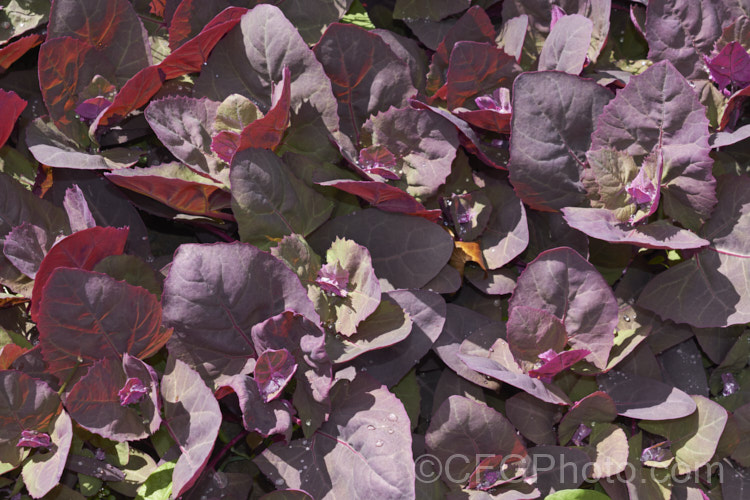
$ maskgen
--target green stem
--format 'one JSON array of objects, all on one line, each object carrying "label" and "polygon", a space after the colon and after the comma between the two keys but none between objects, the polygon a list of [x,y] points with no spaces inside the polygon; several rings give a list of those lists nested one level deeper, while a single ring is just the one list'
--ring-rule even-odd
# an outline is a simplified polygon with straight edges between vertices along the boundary
[{"label": "green stem", "polygon": [[76,362],[72,370],[58,391],[58,395],[62,395],[71,379],[72,379],[83,360],[79,357]]}]

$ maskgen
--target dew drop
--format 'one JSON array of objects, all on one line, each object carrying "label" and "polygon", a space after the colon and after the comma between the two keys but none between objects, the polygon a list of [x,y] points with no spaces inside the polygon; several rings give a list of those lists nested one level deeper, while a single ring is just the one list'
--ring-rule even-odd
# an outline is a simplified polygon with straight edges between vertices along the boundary
[{"label": "dew drop", "polygon": [[280,478],[276,480],[275,483],[276,486],[282,486],[284,484],[284,480]]},{"label": "dew drop", "polygon": [[394,433],[394,429],[390,428],[388,428],[387,432],[389,433],[387,434],[392,434]]},{"label": "dew drop", "polygon": [[307,439],[303,439],[302,441],[302,445],[305,446],[308,444],[308,440]]},{"label": "dew drop", "polygon": [[390,413],[387,418],[388,418],[389,421],[394,422],[398,421],[398,417],[394,413]]},{"label": "dew drop", "polygon": [[496,299],[493,301],[493,305],[496,307],[500,307],[501,305],[501,301],[500,299]]},{"label": "dew drop", "polygon": [[369,425],[368,424],[367,429],[371,431],[374,430],[375,430],[375,426],[371,425]]},{"label": "dew drop", "polygon": [[624,315],[624,319],[626,322],[630,322],[631,320],[629,316],[628,315]]},{"label": "dew drop", "polygon": [[488,349],[490,353],[493,353],[494,352],[494,348],[491,347]]},{"label": "dew drop", "polygon": [[382,447],[384,445],[384,441],[382,440],[377,440],[375,444],[376,447]]},{"label": "dew drop", "polygon": [[305,426],[311,426],[312,423],[310,419],[307,419],[305,422]]},{"label": "dew drop", "polygon": [[362,372],[366,372],[367,370],[367,368],[366,367],[362,367],[360,371]]}]

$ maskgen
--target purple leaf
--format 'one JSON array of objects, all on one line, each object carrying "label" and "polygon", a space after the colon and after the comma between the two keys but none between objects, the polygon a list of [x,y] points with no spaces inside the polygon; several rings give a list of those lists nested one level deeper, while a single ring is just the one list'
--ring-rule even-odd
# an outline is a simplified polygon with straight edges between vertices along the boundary
[{"label": "purple leaf", "polygon": [[434,21],[438,21],[453,14],[457,14],[469,8],[471,4],[470,0],[404,0],[396,0],[394,8],[393,15],[394,19],[412,20],[416,18],[421,19],[428,19]]},{"label": "purple leaf", "polygon": [[42,353],[51,373],[61,381],[66,380],[72,371],[90,366],[99,359],[112,358],[120,359],[125,352],[140,358],[147,358],[157,352],[166,342],[171,332],[161,327],[162,312],[157,298],[146,290],[112,278],[106,275],[81,269],[57,268],[52,273],[42,291],[37,322]]},{"label": "purple leaf", "polygon": [[120,399],[120,406],[127,406],[131,404],[136,404],[145,396],[148,391],[148,389],[139,378],[131,377],[126,380],[124,387],[118,391],[118,396]]},{"label": "purple leaf", "polygon": [[296,177],[282,159],[270,150],[253,148],[239,152],[235,155],[230,173],[230,178],[232,189],[232,209],[238,222],[241,240],[266,249],[275,239],[294,233],[306,236],[329,218],[333,205],[331,201],[316,191],[309,185]]},{"label": "purple leaf", "polygon": [[648,224],[632,227],[629,223],[618,220],[612,211],[600,208],[567,207],[562,209],[565,219],[571,227],[579,230],[594,238],[615,243],[626,243],[646,248],[677,249],[689,249],[700,248],[710,243],[690,231],[673,225],[666,220],[658,220]]},{"label": "purple leaf", "polygon": [[711,242],[710,246],[690,259],[671,267],[651,280],[640,295],[637,304],[658,314],[665,319],[669,319],[699,327],[721,327],[750,322],[750,289],[744,277],[750,264],[748,257],[750,250],[746,236],[750,222],[750,178],[744,175],[738,177],[729,175],[722,178],[717,193],[719,202],[711,218],[701,230],[700,235]]},{"label": "purple leaf", "polygon": [[183,244],[175,254],[162,296],[164,324],[175,329],[169,348],[200,372],[206,381],[214,381],[222,377],[249,372],[253,366],[246,366],[257,355],[251,337],[251,328],[264,320],[288,310],[294,311],[318,323],[319,318],[298,277],[280,261],[250,245],[241,243],[208,245]]},{"label": "purple leaf", "polygon": [[424,200],[436,194],[450,173],[452,163],[456,156],[456,151],[459,145],[458,134],[453,126],[428,111],[409,108],[398,109],[390,108],[370,117],[363,126],[363,131],[369,135],[373,144],[385,147],[394,155],[402,181],[394,184],[404,189],[410,194],[420,200]]},{"label": "purple leaf", "polygon": [[372,115],[386,111],[391,107],[402,108],[417,90],[412,85],[408,66],[396,56],[382,38],[355,25],[335,23],[331,25],[325,32],[313,50],[331,81],[333,92],[338,101],[338,112],[342,132],[350,137],[356,146],[360,144],[360,128]]},{"label": "purple leaf", "polygon": [[397,165],[396,159],[392,152],[388,150],[385,146],[379,145],[374,145],[361,149],[359,153],[358,166],[360,168],[369,175],[378,175],[383,178],[389,180],[400,180],[400,175],[396,173]]},{"label": "purple leaf", "polygon": [[293,427],[294,410],[287,400],[280,399],[266,401],[260,390],[257,382],[248,376],[238,375],[226,378],[222,378],[221,387],[230,387],[237,395],[242,413],[242,421],[245,429],[252,432],[257,432],[264,436],[269,436],[277,434],[283,435],[286,442],[290,440]]},{"label": "purple leaf", "polygon": [[468,41],[460,41],[453,46],[446,78],[445,90],[447,103],[450,111],[462,106],[469,100],[479,96],[483,96],[502,86],[509,88],[516,77],[522,70],[513,57],[493,44]]},{"label": "purple leaf", "polygon": [[[527,452],[518,437],[512,424],[500,413],[486,405],[461,396],[451,396],[440,407],[432,418],[425,437],[427,452],[435,456],[440,463],[445,465],[443,478],[464,486],[468,481],[472,473],[480,464],[483,459],[496,456],[518,455],[520,459]],[[456,456],[462,456],[461,460],[451,460]]]},{"label": "purple leaf", "polygon": [[550,403],[546,403],[524,392],[520,392],[505,400],[505,414],[510,421],[525,438],[537,444],[553,444],[557,442],[557,437],[554,425],[559,416],[559,407]]},{"label": "purple leaf", "polygon": [[564,351],[557,353],[552,348],[538,355],[543,362],[539,368],[532,369],[528,372],[530,376],[537,378],[548,383],[552,383],[555,375],[568,368],[584,358],[591,353],[588,349],[583,349]]},{"label": "purple leaf", "polygon": [[411,431],[408,415],[399,400],[384,387],[361,375],[352,382],[339,388],[334,398],[330,419],[310,439],[294,440],[287,446],[281,443],[272,445],[254,460],[263,473],[280,489],[286,488],[304,490],[314,498],[354,498],[366,500],[413,498],[415,479]]},{"label": "purple leaf", "polygon": [[498,88],[490,94],[479,96],[474,99],[477,107],[481,110],[491,110],[510,115],[512,111],[512,107],[510,97],[510,90],[507,88],[501,87]]},{"label": "purple leaf", "polygon": [[[46,383],[14,370],[0,371],[0,451],[6,471],[19,467],[29,454],[28,446],[43,445],[49,451],[37,450],[29,463],[24,466],[24,478],[31,494],[36,498],[43,496],[59,482],[72,440],[72,427],[70,419],[62,409],[60,398]],[[40,472],[43,476],[35,477],[30,473]],[[47,444],[46,439],[42,436],[46,436],[52,442]]]},{"label": "purple leaf", "polygon": [[563,322],[550,312],[521,305],[511,309],[507,323],[507,340],[511,351],[516,360],[534,363],[541,357],[542,353],[551,350],[555,352],[562,351],[567,343],[567,335]]},{"label": "purple leaf", "polygon": [[348,293],[347,288],[349,281],[349,272],[341,266],[338,260],[333,263],[329,263],[322,266],[318,273],[315,282],[324,292],[341,297],[346,297]]},{"label": "purple leaf", "polygon": [[378,278],[387,280],[396,288],[420,288],[436,276],[449,259],[453,249],[453,241],[446,231],[438,226],[420,218],[397,214],[390,214],[374,209],[366,209],[350,215],[335,218],[322,226],[308,240],[311,246],[319,253],[323,253],[337,237],[350,239],[367,248],[372,258],[372,263]]},{"label": "purple leaf", "polygon": [[511,182],[518,196],[532,208],[550,211],[581,204],[585,198],[585,191],[581,181],[586,152],[591,144],[591,134],[594,130],[594,122],[612,96],[610,91],[590,81],[575,76],[557,72],[522,73],[515,81],[513,92],[513,116],[511,124],[512,134],[509,169]]},{"label": "purple leaf", "polygon": [[642,159],[652,151],[661,150],[663,165],[662,175],[659,179],[665,214],[675,219],[688,229],[696,230],[710,214],[716,202],[715,181],[711,172],[712,164],[708,142],[709,134],[705,108],[688,82],[667,60],[651,67],[641,74],[633,77],[630,81],[604,109],[591,138],[591,151],[608,148],[623,152],[637,159]]},{"label": "purple leaf", "polygon": [[33,430],[23,430],[21,433],[21,437],[16,445],[18,447],[37,448],[50,449],[52,442],[50,436],[46,433]]},{"label": "purple leaf", "polygon": [[391,347],[387,347],[362,354],[352,361],[352,365],[361,370],[366,369],[368,374],[387,386],[391,387],[400,381],[409,371],[430,349],[442,331],[446,318],[446,303],[439,294],[422,290],[397,290],[387,293],[387,297],[400,306],[412,321],[412,327],[408,337]]},{"label": "purple leaf", "polygon": [[500,384],[493,380],[489,380],[468,367],[459,357],[460,349],[462,342],[476,332],[485,328],[502,331],[505,325],[494,322],[487,317],[464,307],[449,303],[446,309],[446,319],[442,332],[431,348],[450,369],[462,377],[480,386],[495,390],[500,389]]},{"label": "purple leaf", "polygon": [[710,54],[714,44],[722,33],[722,29],[745,12],[741,2],[734,0],[655,0],[649,1],[646,16],[646,37],[649,47],[648,58],[654,61],[669,61],[686,77],[692,79],[705,78],[706,74],[701,54]]},{"label": "purple leaf", "polygon": [[93,121],[101,112],[112,104],[112,102],[106,98],[102,97],[95,97],[93,98],[87,99],[79,104],[75,109],[75,113],[85,120],[89,121]]},{"label": "purple leaf", "polygon": [[401,213],[423,217],[429,220],[436,220],[439,215],[434,210],[429,211],[411,195],[399,188],[379,181],[366,181],[334,180],[318,183],[323,186],[331,186],[346,192],[360,197],[369,203],[374,207],[386,212]]},{"label": "purple leaf", "polygon": [[231,94],[241,94],[252,99],[264,112],[271,107],[271,83],[282,81],[284,67],[289,67],[291,74],[291,106],[290,127],[284,142],[303,152],[324,155],[334,150],[328,140],[329,133],[341,139],[337,109],[338,105],[331,89],[331,83],[324,71],[322,66],[294,26],[277,7],[270,5],[258,5],[241,18],[240,29],[234,29],[217,44],[196,82],[194,95],[206,96],[219,102]]},{"label": "purple leaf", "polygon": [[267,349],[261,354],[257,360],[254,371],[254,378],[264,402],[267,403],[279,396],[295,373],[298,366],[294,359],[286,349],[275,350],[271,349]]},{"label": "purple leaf", "polygon": [[157,430],[161,422],[157,375],[153,368],[137,358],[126,354],[122,359],[108,358],[95,362],[88,371],[70,390],[65,397],[66,408],[74,420],[84,428],[109,439],[119,441],[143,439]]},{"label": "purple leaf", "polygon": [[49,238],[47,233],[44,229],[26,222],[16,227],[4,237],[3,253],[8,260],[19,270],[32,279],[36,277],[40,265],[45,256],[55,242]]},{"label": "purple leaf", "polygon": [[740,90],[750,85],[750,55],[739,42],[733,41],[723,47],[719,53],[711,57],[703,57],[708,67],[710,76],[719,86],[719,90],[723,90],[731,84],[735,90]]},{"label": "purple leaf", "polygon": [[228,184],[228,173],[227,166],[211,151],[212,133],[212,125],[215,119],[219,103],[204,98],[198,99],[180,96],[172,96],[152,101],[144,112],[147,121],[161,142],[173,155],[195,171],[209,176],[218,181]]},{"label": "purple leaf", "polygon": [[[617,416],[617,412],[615,404],[611,397],[605,393],[600,391],[596,391],[575,402],[559,423],[558,431],[560,443],[566,444],[573,439],[582,426],[586,428],[590,428],[599,423],[609,423],[614,421]],[[577,447],[581,445],[576,443]]]},{"label": "purple leaf", "polygon": [[583,69],[589,49],[593,28],[593,24],[591,20],[579,14],[565,15],[555,20],[554,11],[550,28],[550,32],[543,46],[539,59],[539,70],[551,70],[560,71],[574,75],[578,75]]},{"label": "purple leaf", "polygon": [[656,380],[636,376],[622,372],[611,371],[607,374],[598,376],[597,381],[602,391],[609,395],[614,402],[618,415],[636,419],[653,420],[662,420],[677,419],[689,415],[695,411],[697,405],[688,395],[681,391]]},{"label": "purple leaf", "polygon": [[571,248],[562,247],[544,252],[527,266],[517,281],[517,285],[509,304],[510,310],[519,305],[541,309],[553,314],[562,320],[568,333],[569,345],[575,349],[584,347],[592,352],[586,359],[601,369],[605,368],[614,340],[614,329],[618,322],[618,306],[610,287],[594,267]]},{"label": "purple leaf", "polygon": [[510,363],[502,364],[494,358],[502,356],[512,358],[506,342],[499,338],[492,348],[491,358],[464,354],[458,354],[458,358],[472,370],[518,388],[535,397],[545,402],[560,405],[569,405],[570,401],[563,391],[555,385],[548,384],[541,380],[525,374],[517,364]]},{"label": "purple leaf", "polygon": [[66,190],[63,204],[71,227],[71,231],[74,232],[93,227],[97,225],[95,221],[83,192],[79,186],[75,184]]},{"label": "purple leaf", "polygon": [[585,424],[581,423],[578,428],[574,433],[571,439],[574,445],[579,447],[584,446],[584,440],[592,433],[592,429]]},{"label": "purple leaf", "polygon": [[186,492],[196,481],[208,461],[222,421],[219,405],[212,392],[205,384],[198,373],[180,360],[170,355],[161,384],[161,393],[164,405],[164,424],[172,437],[179,446],[181,453],[172,475],[172,494],[175,499]]}]

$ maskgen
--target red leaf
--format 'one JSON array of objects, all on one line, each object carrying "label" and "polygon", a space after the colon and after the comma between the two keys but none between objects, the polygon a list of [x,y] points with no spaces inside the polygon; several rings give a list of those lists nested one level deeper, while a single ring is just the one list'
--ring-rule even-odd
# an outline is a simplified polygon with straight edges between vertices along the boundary
[{"label": "red leaf", "polygon": [[410,195],[404,191],[398,188],[382,182],[374,181],[364,181],[336,180],[319,183],[324,186],[331,186],[362,198],[374,206],[384,211],[390,212],[410,214],[424,216],[429,214],[428,219],[433,221],[433,211],[435,219],[439,216],[440,210],[429,211],[420,203]]},{"label": "red leaf", "polygon": [[38,34],[33,34],[18,39],[0,49],[0,72],[7,70],[11,65],[26,53],[30,49],[39,45],[44,41],[44,35]]},{"label": "red leaf", "polygon": [[234,7],[230,7],[220,13],[195,37],[181,46],[164,59],[159,65],[151,66],[143,69],[127,81],[114,100],[112,105],[100,114],[95,123],[95,128],[111,126],[123,118],[132,111],[146,104],[160,89],[165,80],[173,79],[188,73],[200,71],[209,54],[218,41],[237,24],[247,9]]},{"label": "red leaf", "polygon": [[28,103],[12,91],[7,91],[0,89],[0,107],[3,111],[0,120],[0,148],[4,145],[13,130],[16,121]]},{"label": "red leaf", "polygon": [[472,125],[483,129],[502,134],[510,134],[510,129],[511,113],[504,113],[493,110],[469,110],[465,111],[457,110],[452,113]]},{"label": "red leaf", "polygon": [[144,359],[152,355],[165,344],[172,331],[161,329],[161,308],[157,297],[144,289],[115,279],[107,275],[81,269],[57,268],[49,277],[41,293],[41,306],[36,317],[42,354],[49,367],[49,372],[61,380],[66,380],[72,370],[79,364],[79,374],[100,359],[121,358],[124,353]]},{"label": "red leaf", "polygon": [[447,77],[446,90],[448,106],[451,110],[463,105],[469,99],[486,94],[501,86],[510,87],[513,80],[522,70],[513,57],[507,54],[493,44],[462,41],[455,45],[451,54]]},{"label": "red leaf", "polygon": [[62,131],[67,131],[74,122],[75,108],[77,104],[77,96],[80,90],[89,84],[94,75],[92,62],[88,62],[92,57],[94,48],[86,42],[69,37],[63,37],[45,41],[39,50],[38,64],[39,82],[44,102],[55,125]]},{"label": "red leaf", "polygon": [[[154,199],[180,212],[196,215],[203,215],[225,219],[230,216],[220,211],[231,206],[231,195],[219,186],[207,179],[205,183],[163,174],[165,165],[139,169],[131,169],[113,172],[104,174],[108,179],[118,186],[134,191]],[[187,167],[182,166],[186,171]]]},{"label": "red leaf", "polygon": [[8,370],[16,359],[27,351],[28,349],[22,347],[11,343],[12,344],[7,344],[0,349],[0,370]]},{"label": "red leaf", "polygon": [[568,368],[584,358],[592,352],[586,349],[580,349],[565,351],[556,354],[552,349],[540,354],[539,358],[543,359],[543,363],[540,368],[531,370],[527,373],[532,377],[537,378],[544,382],[551,383],[555,375]]},{"label": "red leaf", "polygon": [[150,9],[149,8],[150,13],[160,17],[164,17],[165,10],[166,4],[166,0],[151,0],[149,5]]},{"label": "red leaf", "polygon": [[270,348],[261,354],[257,361],[254,371],[254,379],[265,404],[278,397],[294,375],[298,366],[293,356],[285,349],[274,350]]},{"label": "red leaf", "polygon": [[280,143],[289,124],[289,113],[291,93],[291,77],[289,67],[284,67],[281,80],[273,91],[272,106],[265,116],[252,122],[245,127],[240,134],[227,131],[223,131],[213,138],[212,148],[222,159],[230,163],[237,152],[252,148],[260,148],[274,150]]},{"label": "red leaf", "polygon": [[59,267],[77,268],[91,270],[99,261],[108,256],[122,254],[124,249],[128,233],[128,228],[92,227],[75,233],[66,237],[53,246],[40,265],[36,275],[32,295],[31,315],[34,319],[39,312],[42,290],[52,272]]}]

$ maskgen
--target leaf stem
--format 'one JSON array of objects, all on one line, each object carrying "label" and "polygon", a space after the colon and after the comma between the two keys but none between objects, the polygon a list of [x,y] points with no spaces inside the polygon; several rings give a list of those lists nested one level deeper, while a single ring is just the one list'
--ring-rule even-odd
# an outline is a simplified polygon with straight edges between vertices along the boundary
[{"label": "leaf stem", "polygon": [[232,448],[236,444],[243,439],[250,433],[244,429],[240,432],[225,445],[219,452],[209,463],[206,468],[208,470],[216,470],[215,468],[220,461]]},{"label": "leaf stem", "polygon": [[68,384],[75,374],[78,368],[82,362],[82,358],[78,357],[74,366],[72,370],[69,374],[65,381],[63,383],[58,391],[58,395],[62,395],[62,394],[65,390]]}]

